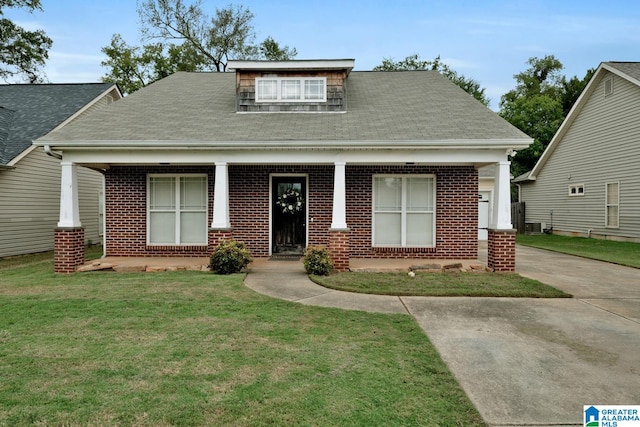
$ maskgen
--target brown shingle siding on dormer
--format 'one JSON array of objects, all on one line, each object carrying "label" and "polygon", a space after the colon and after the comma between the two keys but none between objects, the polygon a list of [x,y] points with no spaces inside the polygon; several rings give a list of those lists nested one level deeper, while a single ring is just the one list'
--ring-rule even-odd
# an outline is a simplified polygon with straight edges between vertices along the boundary
[{"label": "brown shingle siding on dormer", "polygon": [[[262,72],[258,71],[249,71],[239,70],[236,75],[236,106],[237,112],[342,112],[347,111],[347,101],[346,92],[347,72],[342,70],[338,71],[319,71],[315,70],[306,72],[302,71],[281,71],[275,72],[271,70]],[[299,77],[326,77],[326,101],[318,102],[264,102],[256,103],[256,79],[262,77],[294,78]]]}]

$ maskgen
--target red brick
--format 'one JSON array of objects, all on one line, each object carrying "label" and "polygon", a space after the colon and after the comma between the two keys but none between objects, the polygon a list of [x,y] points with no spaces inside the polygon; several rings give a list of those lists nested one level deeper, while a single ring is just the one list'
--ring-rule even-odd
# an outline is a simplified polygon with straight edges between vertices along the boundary
[{"label": "red brick", "polygon": [[[106,252],[108,256],[207,256],[220,238],[234,238],[245,242],[254,257],[269,256],[269,223],[271,204],[269,197],[270,174],[299,174],[308,176],[308,245],[322,245],[342,250],[349,248],[349,257],[383,258],[477,259],[477,171],[471,166],[366,166],[347,165],[346,185],[347,189],[347,225],[351,228],[347,241],[333,241],[330,232],[333,195],[333,165],[229,165],[230,219],[232,230],[225,231],[222,236],[209,231],[209,244],[201,246],[147,246],[146,239],[147,173],[203,173],[208,175],[209,208],[209,224],[212,220],[214,176],[214,165],[209,166],[153,166],[113,167],[105,173],[106,199]],[[372,174],[434,174],[436,178],[436,246],[432,248],[373,248],[371,240]]]},{"label": "red brick", "polygon": [[84,263],[84,228],[57,228],[54,232],[54,272],[59,273],[72,273],[76,271],[77,267]]}]

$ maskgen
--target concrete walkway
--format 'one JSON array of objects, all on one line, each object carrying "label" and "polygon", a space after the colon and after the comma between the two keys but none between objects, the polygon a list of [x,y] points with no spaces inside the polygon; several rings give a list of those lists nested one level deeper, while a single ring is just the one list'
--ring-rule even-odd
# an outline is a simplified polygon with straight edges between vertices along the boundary
[{"label": "concrete walkway", "polygon": [[[245,282],[247,286],[263,294],[304,304],[368,311],[411,314],[425,332],[487,423],[493,426],[583,426],[583,405],[640,404],[640,270],[529,248],[517,246],[517,271],[524,276],[536,279],[575,295],[573,299],[398,297],[365,295],[330,290],[314,284],[307,278],[300,261],[259,261],[253,264]],[[480,262],[486,262],[486,255],[481,250]]]}]

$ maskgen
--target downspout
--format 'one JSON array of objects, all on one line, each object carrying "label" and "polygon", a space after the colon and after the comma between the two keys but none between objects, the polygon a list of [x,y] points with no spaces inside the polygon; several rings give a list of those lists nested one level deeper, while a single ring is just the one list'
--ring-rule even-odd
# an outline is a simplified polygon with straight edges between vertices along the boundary
[{"label": "downspout", "polygon": [[44,145],[43,148],[46,154],[50,156],[61,160],[62,158],[62,153],[51,149],[51,146],[47,145]]}]

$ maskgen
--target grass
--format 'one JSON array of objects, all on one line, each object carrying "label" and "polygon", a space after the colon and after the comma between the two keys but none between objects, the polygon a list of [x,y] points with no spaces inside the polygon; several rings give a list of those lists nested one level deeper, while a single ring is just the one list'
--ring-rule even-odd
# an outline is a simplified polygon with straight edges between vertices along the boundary
[{"label": "grass", "polygon": [[335,273],[328,276],[311,276],[312,280],[319,284],[328,288],[353,292],[388,295],[409,296],[465,296],[488,297],[523,297],[546,298],[571,297],[571,295],[532,279],[526,278],[514,273],[477,273],[419,272],[413,278],[404,273],[363,273],[357,272]]},{"label": "grass", "polygon": [[40,255],[0,261],[0,426],[48,425],[83,426],[192,426],[203,425],[252,426],[296,425],[315,426],[404,426],[419,425],[480,426],[485,424],[424,334],[410,316],[358,312],[308,306],[267,298],[244,287],[242,275],[218,276],[202,272],[52,274],[52,258]]},{"label": "grass", "polygon": [[519,244],[554,251],[617,264],[631,267],[640,268],[640,243],[624,242],[591,238],[572,237],[557,235],[532,235],[518,234],[515,241]]}]

